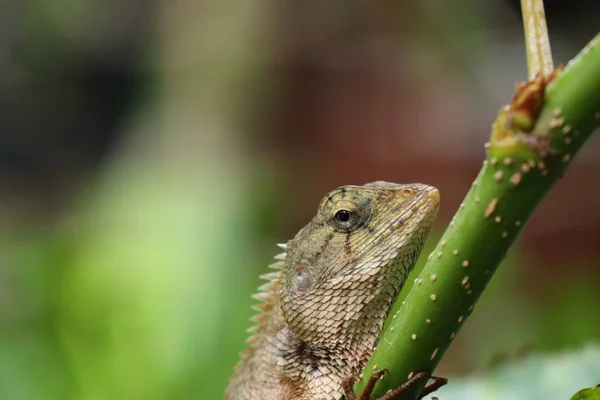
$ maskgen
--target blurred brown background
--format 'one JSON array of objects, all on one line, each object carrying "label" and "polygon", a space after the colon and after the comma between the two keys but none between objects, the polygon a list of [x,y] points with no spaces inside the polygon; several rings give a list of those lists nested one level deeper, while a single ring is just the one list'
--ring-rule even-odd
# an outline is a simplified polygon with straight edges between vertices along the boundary
[{"label": "blurred brown background", "polygon": [[[510,99],[515,82],[527,76],[518,2],[501,0],[310,2],[71,1],[0,0],[0,399],[157,399],[220,398],[247,333],[252,293],[279,243],[288,239],[312,216],[321,197],[337,185],[381,180],[429,183],[442,192],[442,208],[432,243],[446,226],[480,167],[491,123],[499,107]],[[599,338],[600,216],[596,202],[600,193],[600,144],[595,136],[577,157],[566,176],[545,199],[440,367],[442,373],[454,374],[478,371],[496,360],[520,356],[525,351],[546,351],[579,346]],[[599,31],[600,4],[591,1],[545,1],[555,62],[567,62]]]}]

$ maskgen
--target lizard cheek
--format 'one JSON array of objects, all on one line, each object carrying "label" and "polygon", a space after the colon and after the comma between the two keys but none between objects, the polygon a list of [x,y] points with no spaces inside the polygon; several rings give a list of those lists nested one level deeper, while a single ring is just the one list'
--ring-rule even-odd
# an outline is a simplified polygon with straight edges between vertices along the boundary
[{"label": "lizard cheek", "polygon": [[292,278],[292,284],[296,292],[303,293],[309,290],[311,286],[312,282],[310,274],[307,270],[303,268],[298,268],[295,272]]}]

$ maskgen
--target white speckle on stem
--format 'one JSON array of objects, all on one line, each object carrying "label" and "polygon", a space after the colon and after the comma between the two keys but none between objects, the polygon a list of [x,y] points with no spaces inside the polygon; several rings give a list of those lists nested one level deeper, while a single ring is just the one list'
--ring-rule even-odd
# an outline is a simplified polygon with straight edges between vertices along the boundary
[{"label": "white speckle on stem", "polygon": [[488,205],[484,213],[484,217],[487,218],[489,218],[494,212],[498,203],[498,199],[496,198],[494,198]]}]

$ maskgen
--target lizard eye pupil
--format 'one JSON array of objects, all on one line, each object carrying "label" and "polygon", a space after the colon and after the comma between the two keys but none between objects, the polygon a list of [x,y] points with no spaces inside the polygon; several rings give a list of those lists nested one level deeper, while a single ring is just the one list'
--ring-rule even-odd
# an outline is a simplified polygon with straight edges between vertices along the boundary
[{"label": "lizard eye pupil", "polygon": [[346,222],[350,220],[351,214],[349,211],[345,210],[340,210],[335,214],[335,218],[339,221],[342,222]]}]

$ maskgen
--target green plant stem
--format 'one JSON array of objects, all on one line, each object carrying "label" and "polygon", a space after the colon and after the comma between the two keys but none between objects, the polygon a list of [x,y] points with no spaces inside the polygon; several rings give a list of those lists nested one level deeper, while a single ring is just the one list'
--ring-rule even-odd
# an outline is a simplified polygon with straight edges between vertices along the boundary
[{"label": "green plant stem", "polygon": [[[532,130],[528,133],[515,130],[505,108],[499,113],[488,148],[487,159],[462,204],[404,301],[395,305],[386,322],[387,329],[383,332],[376,350],[363,371],[365,375],[355,388],[359,394],[373,370],[385,368],[390,371],[377,386],[372,398],[380,397],[385,391],[400,386],[412,372],[433,371],[474,306],[493,274],[540,201],[563,174],[578,150],[600,124],[600,44],[597,36],[546,88],[543,104]],[[423,386],[416,385],[403,398],[414,399]]]},{"label": "green plant stem", "polygon": [[529,80],[534,79],[539,72],[543,76],[549,76],[554,69],[544,10],[543,0],[521,0],[521,6],[525,36],[525,40],[528,69],[528,76]]}]

